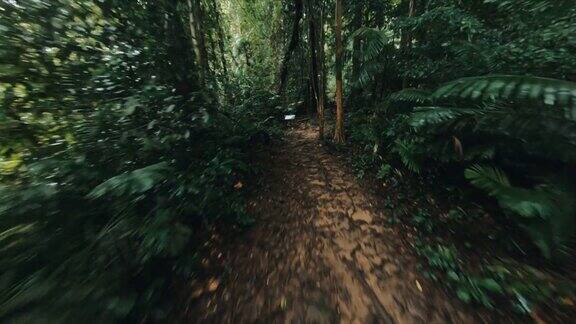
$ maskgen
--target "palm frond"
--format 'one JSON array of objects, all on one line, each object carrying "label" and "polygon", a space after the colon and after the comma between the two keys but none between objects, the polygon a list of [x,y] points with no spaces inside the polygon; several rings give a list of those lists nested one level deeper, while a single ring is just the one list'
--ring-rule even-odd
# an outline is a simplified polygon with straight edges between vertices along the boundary
[{"label": "palm frond", "polygon": [[498,9],[505,11],[511,12],[521,10],[525,12],[529,12],[535,14],[540,14],[551,11],[554,12],[565,10],[567,10],[574,7],[574,2],[570,0],[517,0],[513,1],[505,0],[485,0],[486,3],[492,3],[496,5]]},{"label": "palm frond", "polygon": [[481,116],[483,113],[482,109],[453,107],[429,106],[431,107],[419,107],[414,110],[410,117],[409,122],[410,125],[415,128],[421,128],[425,126],[440,125],[457,118],[467,115],[473,115],[477,117]]},{"label": "palm frond", "polygon": [[166,179],[166,175],[171,168],[164,162],[152,165],[127,173],[116,176],[107,180],[92,190],[87,196],[94,199],[109,195],[118,197],[132,194],[137,194],[145,192],[149,190],[162,181]]},{"label": "palm frond", "polygon": [[389,102],[392,104],[399,102],[406,103],[413,103],[418,105],[431,103],[430,97],[431,93],[428,91],[419,89],[415,89],[409,88],[410,89],[405,89],[394,93],[389,96]]},{"label": "palm frond", "polygon": [[368,62],[364,62],[361,66],[356,80],[354,80],[355,85],[363,87],[367,86],[374,78],[377,75],[381,73],[386,69],[387,65],[385,62],[373,61]]},{"label": "palm frond", "polygon": [[491,75],[493,76],[472,77],[459,79],[448,83],[442,86],[433,93],[431,97],[436,101],[440,101],[448,99],[456,99],[476,101],[482,102],[487,100],[509,102],[528,102],[535,105],[554,107],[562,109],[564,118],[571,120],[576,121],[576,83],[567,81],[546,78],[526,76],[502,75]]},{"label": "palm frond", "polygon": [[390,42],[390,38],[386,35],[386,31],[374,28],[363,27],[357,30],[352,34],[352,38],[360,38],[363,42],[362,53],[361,51],[363,61],[367,61],[372,60],[378,57],[384,49]]},{"label": "palm frond", "polygon": [[389,37],[387,35],[387,31],[374,28],[363,27],[355,31],[352,35],[352,39],[361,39],[362,43],[362,50],[354,55],[359,55],[359,58],[362,65],[358,75],[354,81],[358,86],[366,86],[373,78],[375,76],[383,72],[387,65],[384,60],[381,60],[381,57],[391,42]]},{"label": "palm frond", "polygon": [[475,186],[485,191],[491,196],[497,199],[499,204],[505,209],[520,217],[516,219],[520,225],[532,239],[546,258],[555,258],[564,251],[568,243],[573,240],[576,227],[576,204],[573,199],[574,191],[567,181],[559,177],[545,179],[545,182],[531,189],[513,186],[504,172],[498,168],[475,165],[465,170],[465,176]]},{"label": "palm frond", "polygon": [[480,166],[481,165],[475,165],[465,170],[465,177],[470,180],[473,185],[488,192],[491,196],[495,196],[501,193],[504,188],[510,187],[510,183],[508,178],[505,173],[501,170],[497,168]]},{"label": "palm frond", "polygon": [[420,159],[421,155],[418,151],[417,143],[413,141],[405,139],[399,139],[395,141],[395,145],[393,151],[397,153],[404,164],[408,169],[416,173],[420,172],[422,168]]}]

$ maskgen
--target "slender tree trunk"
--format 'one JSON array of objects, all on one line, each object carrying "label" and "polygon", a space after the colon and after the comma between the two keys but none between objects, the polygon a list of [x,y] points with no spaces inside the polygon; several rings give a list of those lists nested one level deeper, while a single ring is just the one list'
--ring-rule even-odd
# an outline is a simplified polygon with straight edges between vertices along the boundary
[{"label": "slender tree trunk", "polygon": [[320,19],[318,28],[319,34],[318,48],[317,63],[319,77],[318,88],[318,104],[317,108],[319,129],[319,138],[322,139],[324,138],[325,126],[325,85],[326,77],[325,79],[324,38],[324,5],[322,1],[320,4]]},{"label": "slender tree trunk", "polygon": [[250,54],[248,46],[245,46],[244,51],[245,61],[247,68],[250,68],[251,66],[251,61]]},{"label": "slender tree trunk", "polygon": [[228,74],[228,70],[227,63],[225,56],[225,41],[223,29],[221,24],[220,11],[219,7],[217,5],[216,0],[212,0],[212,4],[216,19],[218,37],[219,41],[218,42],[220,53],[220,57],[222,68],[226,78],[227,78]]},{"label": "slender tree trunk", "polygon": [[342,143],[345,141],[344,132],[344,118],[343,95],[343,82],[342,78],[343,58],[342,35],[342,0],[336,0],[335,15],[335,23],[336,59],[335,63],[336,67],[336,119],[334,139],[335,143]]},{"label": "slender tree trunk", "polygon": [[[317,33],[318,29],[316,25],[316,17],[314,13],[314,1],[310,0],[307,0],[307,13],[309,25],[309,37],[310,67],[312,91],[313,101],[316,106],[318,120],[320,125],[319,130],[320,138],[323,138],[323,119],[321,122],[320,120],[323,114],[323,107],[321,104],[321,99],[322,95],[320,92],[320,85],[321,81],[319,78],[319,62],[317,53],[318,43]],[[323,106],[323,98],[322,100],[322,104]]]},{"label": "slender tree trunk", "polygon": [[188,7],[189,11],[189,25],[191,36],[192,44],[198,65],[199,69],[199,77],[202,84],[205,84],[207,74],[209,70],[208,65],[208,61],[207,52],[205,44],[204,34],[202,28],[201,15],[201,11],[200,4],[198,0],[187,0]]},{"label": "slender tree trunk", "polygon": [[[298,70],[300,74],[300,78],[299,83],[301,86],[298,92],[300,96],[300,94],[304,94],[304,98],[298,97],[298,101],[304,101],[304,107],[306,115],[310,115],[310,102],[309,104],[310,98],[309,94],[310,88],[310,80],[305,77],[307,77],[306,73],[306,69],[300,66],[299,66]],[[300,48],[298,48],[296,59],[295,62],[304,62],[306,59],[306,53]]]},{"label": "slender tree trunk", "polygon": [[292,54],[297,46],[300,39],[300,22],[302,18],[302,14],[303,0],[295,0],[295,12],[292,33],[290,41],[285,53],[281,66],[280,70],[278,87],[277,91],[279,95],[283,96],[285,90],[288,73],[288,67]]},{"label": "slender tree trunk", "polygon": [[[360,58],[361,46],[361,39],[358,37],[353,38],[352,65],[352,79],[354,83],[357,81],[360,73],[361,62]],[[354,31],[362,27],[364,22],[363,11],[364,13],[364,2],[360,1],[355,3],[354,12],[354,16],[352,22],[352,27],[353,31]],[[350,108],[354,107],[357,103],[352,101],[359,97],[361,95],[362,89],[355,83],[351,88],[351,95],[347,99],[347,106]]]},{"label": "slender tree trunk", "polygon": [[210,71],[209,68],[209,62],[207,49],[205,37],[206,31],[204,28],[203,20],[203,10],[201,6],[200,0],[194,0],[195,6],[194,5],[195,10],[196,24],[196,29],[198,32],[198,40],[201,54],[202,58],[202,66],[207,76]]},{"label": "slender tree trunk", "polygon": [[[408,31],[406,31],[404,35],[404,38],[403,47],[405,51],[409,51],[412,41],[412,33]],[[408,17],[411,18],[414,16],[415,12],[415,0],[409,0],[409,6]],[[402,83],[402,87],[403,89],[408,88],[409,85],[407,77],[404,77]]]},{"label": "slender tree trunk", "polygon": [[214,76],[212,79],[212,84],[214,88],[214,89],[218,89],[219,87],[217,78],[215,77],[219,62],[218,61],[216,46],[212,32],[207,33],[207,34],[210,47],[210,58],[207,63],[212,63],[212,70],[210,71],[214,71]]},{"label": "slender tree trunk", "polygon": [[232,93],[230,92],[229,83],[228,66],[225,55],[225,38],[221,19],[220,8],[216,2],[216,0],[212,0],[212,8],[215,14],[215,22],[217,26],[218,45],[222,70],[223,74],[222,81],[225,95],[227,100],[230,101],[232,98]]},{"label": "slender tree trunk", "polygon": [[[361,38],[357,37],[353,39],[352,67],[353,80],[357,80],[359,74],[360,66],[360,60]],[[360,1],[355,3],[354,18],[353,16],[352,26],[354,31],[362,27],[363,21],[363,16],[362,18],[363,10],[363,3],[364,2]],[[357,91],[353,88],[354,93]],[[352,97],[356,97],[353,94]]]},{"label": "slender tree trunk", "polygon": [[368,26],[372,27],[379,28],[379,29],[384,27],[384,20],[386,16],[386,9],[375,13],[373,21],[369,21],[369,12],[367,9],[366,12],[365,21]]},{"label": "slender tree trunk", "polygon": [[[185,25],[181,23],[177,8],[179,0],[166,1],[166,8],[164,18],[165,37],[168,43],[168,54],[174,64],[167,65],[174,79],[174,87],[177,91],[177,94],[188,97],[193,90],[199,87],[198,78],[195,74],[194,68],[198,68],[194,60],[194,48],[188,45],[190,40],[186,35]],[[157,9],[151,6],[152,11]]]}]

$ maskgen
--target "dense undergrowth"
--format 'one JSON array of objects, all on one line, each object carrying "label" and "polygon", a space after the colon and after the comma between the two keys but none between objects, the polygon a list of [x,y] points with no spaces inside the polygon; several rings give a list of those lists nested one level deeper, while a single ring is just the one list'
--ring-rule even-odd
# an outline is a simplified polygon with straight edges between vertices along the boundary
[{"label": "dense undergrowth", "polygon": [[[572,307],[576,286],[570,273],[574,266],[574,212],[573,175],[557,155],[550,158],[547,163],[542,159],[536,159],[525,148],[542,144],[503,132],[491,138],[475,123],[484,122],[484,130],[494,131],[498,122],[506,123],[507,112],[497,115],[499,120],[489,119],[488,113],[462,117],[460,111],[467,108],[448,109],[427,107],[420,109],[403,106],[404,113],[389,115],[395,102],[392,97],[384,108],[366,120],[367,111],[354,112],[357,118],[351,118],[352,138],[361,149],[352,160],[359,177],[375,177],[383,185],[386,198],[385,205],[392,223],[407,227],[411,237],[417,237],[413,248],[426,265],[422,269],[427,276],[451,288],[461,300],[501,311],[511,309],[523,314],[533,314],[543,310],[555,320],[567,320],[574,311]],[[543,123],[548,122],[539,114],[532,117]],[[480,106],[472,110],[477,112],[487,108]],[[556,142],[547,142],[551,150]],[[552,128],[550,139],[558,128]],[[493,199],[485,199],[485,192]]]},{"label": "dense undergrowth", "polygon": [[[356,84],[364,93],[365,101],[356,107],[350,120],[351,138],[363,151],[353,161],[362,176],[368,168],[380,179],[410,175],[424,180],[427,189],[445,196],[457,195],[459,199],[449,201],[442,211],[435,210],[435,204],[425,199],[418,209],[409,208],[398,221],[417,228],[425,239],[415,247],[431,271],[430,275],[453,287],[460,299],[481,304],[491,308],[502,307],[501,298],[510,302],[519,311],[529,313],[539,304],[571,305],[574,297],[574,281],[564,276],[573,268],[576,228],[576,176],[573,169],[576,130],[574,96],[576,88],[569,66],[575,61],[569,52],[576,44],[570,34],[574,27],[567,22],[575,18],[575,6],[564,2],[556,5],[546,1],[523,1],[521,11],[506,1],[485,1],[464,6],[431,1],[419,16],[396,20],[399,25],[408,25],[417,41],[403,51],[394,47],[395,28],[359,29],[353,36],[363,39],[362,66]],[[389,65],[399,54],[405,62],[404,70]],[[385,86],[401,82],[405,89],[398,91]],[[482,210],[496,204],[500,209],[487,212]],[[529,21],[535,14],[548,20]],[[480,230],[487,237],[479,238],[474,234]],[[479,262],[472,268],[468,262]],[[486,238],[492,243],[482,244]],[[489,17],[487,12],[498,13]]]},{"label": "dense undergrowth", "polygon": [[[255,146],[265,144],[275,129],[274,96],[267,90],[238,91],[228,96],[217,88],[228,75],[214,73],[201,82],[185,29],[186,7],[175,1],[128,2],[59,0],[54,2],[31,1],[3,2],[0,6],[2,17],[0,24],[0,98],[3,110],[0,116],[1,147],[0,232],[0,322],[133,322],[165,320],[174,314],[174,283],[187,281],[197,265],[195,251],[211,233],[221,228],[239,228],[252,222],[245,210],[241,184],[251,177],[249,153]],[[230,81],[229,88],[240,88]]]}]

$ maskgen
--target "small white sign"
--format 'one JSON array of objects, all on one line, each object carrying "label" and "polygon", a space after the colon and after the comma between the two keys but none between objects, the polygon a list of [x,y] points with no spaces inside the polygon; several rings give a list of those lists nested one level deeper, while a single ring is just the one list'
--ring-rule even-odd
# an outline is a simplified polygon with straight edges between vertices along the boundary
[{"label": "small white sign", "polygon": [[285,115],[285,120],[294,120],[296,116],[297,115]]}]

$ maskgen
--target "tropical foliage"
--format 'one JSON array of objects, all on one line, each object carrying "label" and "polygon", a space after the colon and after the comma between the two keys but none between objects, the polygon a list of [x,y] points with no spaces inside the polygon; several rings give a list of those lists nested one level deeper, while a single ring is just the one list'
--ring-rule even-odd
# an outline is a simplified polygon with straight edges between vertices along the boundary
[{"label": "tropical foliage", "polygon": [[[249,173],[247,152],[258,140],[273,114],[262,109],[273,96],[266,92],[248,102],[243,101],[241,92],[235,95],[234,103],[225,103],[228,95],[221,88],[227,81],[223,70],[228,58],[222,48],[212,47],[205,83],[198,77],[201,67],[189,43],[187,3],[180,1],[42,1],[24,0],[0,2],[0,101],[0,156],[2,185],[0,189],[0,262],[3,270],[0,276],[0,321],[81,322],[161,320],[173,310],[171,286],[187,279],[196,265],[195,250],[214,228],[243,226],[251,221],[244,209],[242,194],[236,185]],[[205,6],[203,31],[215,39],[220,36],[215,18],[219,8]]]},{"label": "tropical foliage", "polygon": [[[568,2],[554,3],[536,0],[517,3],[509,1],[474,1],[464,5],[449,1],[415,1],[416,15],[391,20],[388,25],[359,29],[353,36],[361,38],[364,44],[360,56],[363,63],[357,79],[358,86],[390,93],[383,108],[376,109],[376,118],[360,121],[374,124],[371,138],[359,137],[377,144],[379,148],[396,155],[413,172],[427,172],[432,169],[467,169],[463,173],[473,184],[495,198],[502,207],[531,238],[546,258],[558,260],[569,254],[576,232],[574,202],[574,175],[570,167],[575,161],[575,89],[571,65],[576,57],[569,51],[576,43],[572,35],[574,25],[567,22],[576,18],[576,7]],[[382,96],[372,91],[367,96]],[[409,43],[402,41],[411,38]]]},{"label": "tropical foliage", "polygon": [[[574,256],[576,221],[576,6],[573,0],[360,0],[282,1],[260,0],[0,0],[0,268],[0,322],[144,322],[169,321],[179,314],[173,296],[198,269],[198,251],[214,233],[225,231],[228,235],[254,221],[245,211],[243,186],[254,179],[253,151],[281,133],[279,122],[287,112],[315,116],[320,138],[326,140],[335,114],[334,141],[341,145],[347,137],[357,149],[354,166],[362,179],[370,175],[366,170],[372,166],[379,182],[405,173],[437,179],[436,187],[456,185],[472,192],[480,204],[500,206],[493,219],[510,231],[521,233],[539,258],[561,269]],[[504,282],[510,272],[497,270],[499,278],[467,278],[456,249],[443,247],[421,249],[430,266],[449,273],[461,299],[493,306],[489,293],[520,296],[519,290]],[[430,233],[437,229],[425,211],[408,221]]]}]

